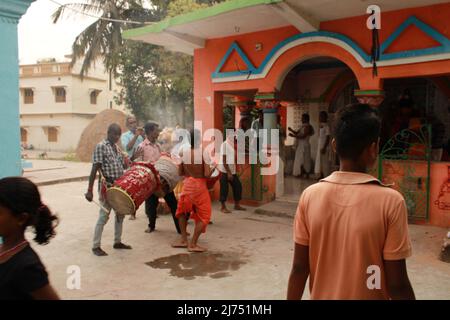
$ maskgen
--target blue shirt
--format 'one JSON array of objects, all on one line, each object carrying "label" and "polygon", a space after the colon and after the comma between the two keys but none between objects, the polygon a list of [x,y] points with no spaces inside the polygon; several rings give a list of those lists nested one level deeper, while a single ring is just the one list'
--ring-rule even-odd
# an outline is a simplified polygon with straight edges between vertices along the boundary
[{"label": "blue shirt", "polygon": [[127,150],[127,146],[130,141],[134,138],[134,134],[130,131],[126,131],[128,132],[123,133],[121,137],[121,143],[124,151],[131,157],[139,145],[139,144],[143,142],[144,140],[142,136],[140,136],[137,138],[135,143],[133,147],[129,150]]}]

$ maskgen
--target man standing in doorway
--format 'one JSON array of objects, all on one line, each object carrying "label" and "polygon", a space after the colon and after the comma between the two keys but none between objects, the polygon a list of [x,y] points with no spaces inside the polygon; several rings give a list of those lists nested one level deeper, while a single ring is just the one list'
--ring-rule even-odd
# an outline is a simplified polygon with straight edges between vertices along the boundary
[{"label": "man standing in doorway", "polygon": [[310,137],[314,134],[314,130],[310,123],[310,119],[309,114],[304,113],[302,116],[302,124],[298,132],[289,127],[288,130],[290,131],[289,136],[293,137],[297,139],[297,147],[295,155],[294,165],[293,170],[293,176],[300,177],[305,176],[308,180],[311,169],[311,154]]},{"label": "man standing in doorway", "polygon": [[324,177],[328,176],[329,172],[329,144],[331,139],[330,134],[330,130],[328,124],[328,115],[326,111],[321,111],[319,114],[319,136],[318,145],[315,162],[315,173],[319,175],[319,180],[324,178]]}]

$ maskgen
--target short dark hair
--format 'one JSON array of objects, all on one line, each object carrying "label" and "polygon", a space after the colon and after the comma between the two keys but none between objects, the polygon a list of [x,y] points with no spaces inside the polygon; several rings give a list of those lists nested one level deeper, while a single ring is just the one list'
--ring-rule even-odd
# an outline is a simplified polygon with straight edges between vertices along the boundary
[{"label": "short dark hair", "polygon": [[323,118],[328,119],[328,113],[325,111],[320,111],[319,116],[320,117],[325,117]]},{"label": "short dark hair", "polygon": [[121,133],[121,128],[117,123],[114,123],[110,124],[107,131],[108,135],[112,133]]},{"label": "short dark hair", "polygon": [[302,114],[302,120],[304,117],[305,120],[309,122],[310,121],[310,117],[309,114],[305,113]]},{"label": "short dark hair", "polygon": [[145,124],[144,129],[146,135],[147,133],[147,135],[155,130],[159,125],[156,123],[153,122],[149,122]]},{"label": "short dark hair", "polygon": [[241,118],[239,122],[239,128],[243,129],[245,127],[250,128],[251,126],[251,118],[249,116],[245,116]]},{"label": "short dark hair", "polygon": [[336,141],[336,147],[338,156],[343,159],[357,160],[361,154],[369,145],[378,140],[380,133],[381,122],[377,110],[366,104],[361,104],[357,103],[349,105],[338,110],[333,129],[333,134]]}]

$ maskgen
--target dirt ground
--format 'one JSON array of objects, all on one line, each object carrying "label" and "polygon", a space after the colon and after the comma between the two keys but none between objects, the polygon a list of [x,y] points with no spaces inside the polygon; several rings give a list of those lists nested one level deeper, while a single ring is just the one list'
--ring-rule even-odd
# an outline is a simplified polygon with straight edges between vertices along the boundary
[{"label": "dirt ground", "polygon": [[[171,216],[160,216],[157,220],[157,231],[151,234],[143,233],[148,224],[142,207],[138,210],[137,220],[131,221],[127,219],[124,224],[123,241],[133,246],[133,250],[122,251],[113,249],[113,222],[111,218],[104,230],[102,248],[110,254],[106,257],[97,257],[91,253],[93,230],[97,219],[98,209],[95,204],[86,202],[82,196],[87,187],[87,182],[74,182],[40,187],[44,201],[58,214],[61,220],[57,230],[58,234],[47,246],[32,245],[39,253],[49,272],[51,282],[63,299],[278,299],[284,299],[292,260],[293,247],[292,234],[292,219],[253,214],[251,207],[244,213],[221,214],[214,203],[213,222],[199,243],[210,249],[206,254],[189,254],[183,249],[171,248],[170,243],[177,237]],[[447,230],[428,226],[410,225],[413,248],[413,256],[407,262],[409,275],[418,299],[450,299],[450,264],[438,260],[439,250]],[[71,271],[70,266],[76,266],[81,273],[81,289],[67,289],[67,281]],[[305,291],[304,299],[310,295]]]}]

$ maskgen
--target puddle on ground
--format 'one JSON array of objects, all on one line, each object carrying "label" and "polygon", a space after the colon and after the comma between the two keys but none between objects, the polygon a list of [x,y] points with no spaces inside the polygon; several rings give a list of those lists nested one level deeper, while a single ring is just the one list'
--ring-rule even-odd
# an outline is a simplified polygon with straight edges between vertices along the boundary
[{"label": "puddle on ground", "polygon": [[219,253],[215,252],[206,252],[204,253],[196,254],[183,253],[156,259],[145,264],[156,269],[170,269],[170,275],[188,280],[196,279],[194,277],[209,277],[215,279],[231,276],[231,272],[239,269],[246,261],[242,259],[240,253],[228,252]]},{"label": "puddle on ground", "polygon": [[269,240],[273,238],[273,236],[268,236],[270,237],[264,237],[257,239],[253,239],[250,241],[254,242],[258,240],[262,241]]}]

